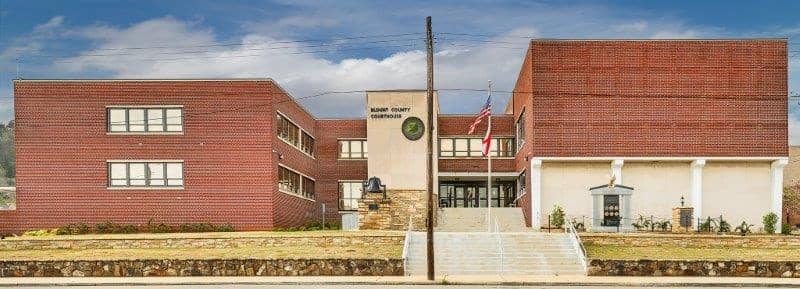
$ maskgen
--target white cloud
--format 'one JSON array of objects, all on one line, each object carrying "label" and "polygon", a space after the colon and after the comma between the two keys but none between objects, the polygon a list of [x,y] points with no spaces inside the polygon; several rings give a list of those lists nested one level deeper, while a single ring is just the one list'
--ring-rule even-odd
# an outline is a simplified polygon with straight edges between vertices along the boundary
[{"label": "white cloud", "polygon": [[613,26],[614,30],[621,32],[641,32],[646,30],[648,26],[648,22],[643,20],[639,20],[641,21],[637,21],[629,23],[624,23],[616,25]]},{"label": "white cloud", "polygon": [[55,16],[46,22],[35,26],[34,31],[36,33],[41,33],[51,31],[61,27],[63,23],[64,19],[64,16]]},{"label": "white cloud", "polygon": [[789,145],[795,146],[800,145],[800,119],[795,115],[790,114],[788,122],[788,130]]}]

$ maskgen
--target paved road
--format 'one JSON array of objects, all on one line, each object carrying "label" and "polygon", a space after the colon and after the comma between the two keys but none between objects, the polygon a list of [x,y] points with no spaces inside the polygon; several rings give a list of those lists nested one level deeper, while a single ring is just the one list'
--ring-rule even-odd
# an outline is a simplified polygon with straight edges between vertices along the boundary
[{"label": "paved road", "polygon": [[[156,285],[154,286],[86,286],[66,287],[62,286],[44,287],[27,287],[31,288],[73,289],[96,289],[100,288],[117,289],[350,289],[355,288],[362,289],[486,289],[490,288],[494,289],[527,288],[550,288],[555,289],[568,288],[591,289],[607,289],[616,287],[598,287],[594,286],[588,287],[537,286],[502,286],[492,285],[488,286],[466,285],[368,285]],[[702,288],[727,288],[746,289],[749,287],[704,287]],[[623,287],[633,289],[651,289],[654,287]],[[688,288],[690,287],[669,287],[671,289]]]}]

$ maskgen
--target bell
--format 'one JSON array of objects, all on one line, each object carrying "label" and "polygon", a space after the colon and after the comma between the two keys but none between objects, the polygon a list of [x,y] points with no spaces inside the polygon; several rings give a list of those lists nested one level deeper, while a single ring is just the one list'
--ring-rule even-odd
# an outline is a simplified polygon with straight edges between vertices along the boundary
[{"label": "bell", "polygon": [[381,187],[382,187],[380,179],[376,177],[372,177],[368,179],[366,187],[366,191],[369,193],[377,193],[382,192]]}]

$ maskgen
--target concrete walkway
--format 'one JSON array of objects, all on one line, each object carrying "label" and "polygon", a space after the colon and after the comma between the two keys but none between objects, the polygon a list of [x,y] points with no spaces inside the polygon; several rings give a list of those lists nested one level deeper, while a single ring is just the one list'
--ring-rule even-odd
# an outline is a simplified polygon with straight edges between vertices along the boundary
[{"label": "concrete walkway", "polygon": [[484,285],[529,286],[640,286],[644,287],[657,286],[673,287],[677,286],[688,287],[694,286],[709,287],[765,287],[800,288],[800,279],[782,278],[699,277],[593,277],[569,276],[547,277],[512,276],[452,276],[440,277],[435,281],[429,281],[422,277],[360,277],[343,276],[339,277],[138,277],[134,278],[102,277],[57,277],[53,278],[45,277],[0,278],[0,287],[35,286],[96,286],[137,285],[209,285],[232,284],[246,285],[315,284],[346,285],[412,285],[435,284]]}]

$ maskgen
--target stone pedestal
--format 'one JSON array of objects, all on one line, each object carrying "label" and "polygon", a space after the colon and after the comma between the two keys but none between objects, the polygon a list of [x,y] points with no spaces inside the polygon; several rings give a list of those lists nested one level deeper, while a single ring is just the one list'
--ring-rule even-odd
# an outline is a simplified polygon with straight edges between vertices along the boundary
[{"label": "stone pedestal", "polygon": [[358,221],[359,229],[364,230],[406,230],[409,222],[409,217],[411,219],[413,230],[425,230],[426,221],[426,213],[427,191],[413,190],[387,190],[387,199],[383,199],[383,193],[365,193],[364,197],[359,201],[358,208]]},{"label": "stone pedestal", "polygon": [[671,222],[672,226],[672,232],[676,233],[683,232],[688,232],[692,231],[695,222],[694,213],[694,209],[691,207],[676,207],[672,209],[672,218]]}]

